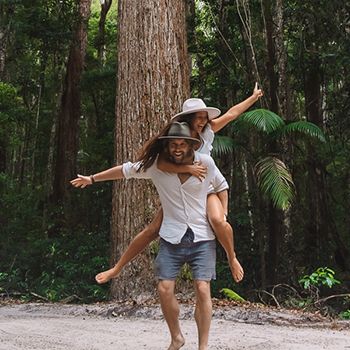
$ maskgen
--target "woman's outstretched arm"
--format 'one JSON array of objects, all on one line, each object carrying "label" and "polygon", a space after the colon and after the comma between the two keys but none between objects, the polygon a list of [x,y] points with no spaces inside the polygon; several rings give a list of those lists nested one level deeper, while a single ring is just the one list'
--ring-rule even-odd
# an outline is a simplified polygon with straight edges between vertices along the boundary
[{"label": "woman's outstretched arm", "polygon": [[230,122],[236,119],[257,101],[263,96],[263,91],[258,88],[258,84],[256,82],[252,95],[245,100],[236,105],[232,106],[226,113],[221,116],[210,121],[210,124],[213,131],[215,133],[222,129],[224,127]]}]

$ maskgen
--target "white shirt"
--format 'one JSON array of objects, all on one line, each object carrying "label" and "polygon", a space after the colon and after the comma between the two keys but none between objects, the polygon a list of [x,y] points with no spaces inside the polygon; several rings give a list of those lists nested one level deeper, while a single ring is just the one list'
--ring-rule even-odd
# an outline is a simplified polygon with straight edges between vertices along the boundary
[{"label": "white shirt", "polygon": [[194,233],[194,242],[216,239],[207,219],[207,199],[208,189],[216,173],[216,167],[214,161],[210,156],[195,152],[195,161],[201,161],[203,165],[207,167],[207,174],[205,178],[202,182],[197,178],[193,176],[189,177],[182,185],[177,174],[164,172],[157,168],[157,160],[144,173],[143,171],[137,172],[140,163],[133,163],[129,162],[123,164],[123,173],[126,179],[133,178],[143,178],[152,180],[158,192],[163,210],[163,220],[159,234],[163,239],[173,244],[179,244],[188,227],[190,227]]},{"label": "white shirt", "polygon": [[207,124],[203,130],[199,135],[202,143],[200,147],[197,151],[204,154],[210,155],[213,148],[212,144],[213,144],[214,139],[215,135],[209,123],[207,123]]},{"label": "white shirt", "polygon": [[[199,135],[202,142],[200,148],[196,151],[205,154],[210,155],[213,148],[212,144],[213,144],[214,139],[215,135],[209,123],[208,122],[204,129]],[[216,168],[216,174],[208,191],[208,194],[213,193],[218,193],[222,191],[227,190],[229,187],[227,181],[218,168]]]}]

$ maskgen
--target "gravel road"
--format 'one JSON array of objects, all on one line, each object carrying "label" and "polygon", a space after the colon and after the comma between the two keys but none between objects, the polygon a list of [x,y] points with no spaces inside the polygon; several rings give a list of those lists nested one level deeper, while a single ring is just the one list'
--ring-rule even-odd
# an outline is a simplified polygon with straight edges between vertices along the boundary
[{"label": "gravel road", "polygon": [[[131,305],[117,307],[113,304],[73,305],[29,303],[31,304],[20,304],[0,305],[0,350],[126,350],[150,349],[155,350],[167,350],[169,339],[167,328],[157,305],[148,307]],[[286,310],[256,309],[249,307],[215,307],[210,337],[209,349],[234,350],[252,349],[267,350],[345,350],[350,349],[350,322],[336,322],[311,315],[294,313]],[[182,317],[181,323],[186,341],[183,350],[196,349],[196,328],[192,315],[193,305],[182,305]]]}]

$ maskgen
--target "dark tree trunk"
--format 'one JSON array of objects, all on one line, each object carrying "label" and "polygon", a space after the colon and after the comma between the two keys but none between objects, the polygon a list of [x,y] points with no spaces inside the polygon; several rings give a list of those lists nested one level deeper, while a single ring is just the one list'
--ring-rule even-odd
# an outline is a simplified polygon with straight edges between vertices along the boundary
[{"label": "dark tree trunk", "polygon": [[97,41],[98,58],[101,63],[104,63],[105,59],[105,26],[107,15],[112,3],[112,0],[105,0],[105,1],[101,6],[100,18],[99,25],[99,29]]},{"label": "dark tree trunk", "polygon": [[[271,0],[263,0],[263,6],[265,19],[266,41],[268,59],[266,65],[269,87],[269,109],[278,114],[278,101],[277,97],[278,77],[275,71],[276,61],[276,57],[274,37],[273,6]],[[282,219],[280,210],[276,209],[271,202],[269,205],[268,224],[268,250],[267,267],[268,271],[267,276],[267,280],[269,284],[275,284],[277,280],[278,276],[277,270],[279,262],[279,255],[282,232]],[[276,153],[276,144],[272,142],[269,146],[269,153]]]},{"label": "dark tree trunk", "polygon": [[60,202],[68,196],[69,181],[76,173],[76,163],[78,148],[78,124],[81,113],[80,86],[79,86],[84,65],[85,54],[87,39],[87,23],[90,13],[91,0],[80,0],[78,5],[79,7],[79,18],[70,49],[67,65],[67,69],[65,78],[63,91],[58,119],[57,132],[56,153],[53,190],[53,202]]}]

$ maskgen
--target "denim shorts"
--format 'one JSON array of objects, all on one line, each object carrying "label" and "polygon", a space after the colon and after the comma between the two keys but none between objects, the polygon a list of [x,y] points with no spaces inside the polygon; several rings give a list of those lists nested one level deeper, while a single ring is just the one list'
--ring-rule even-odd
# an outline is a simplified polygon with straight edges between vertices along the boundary
[{"label": "denim shorts", "polygon": [[193,232],[189,227],[179,244],[172,244],[161,238],[160,241],[160,249],[154,264],[156,278],[160,280],[175,280],[183,264],[186,263],[191,267],[193,279],[198,280],[209,281],[216,278],[216,273],[215,269],[216,265],[216,241],[212,240],[196,242],[193,242],[194,236]]}]

